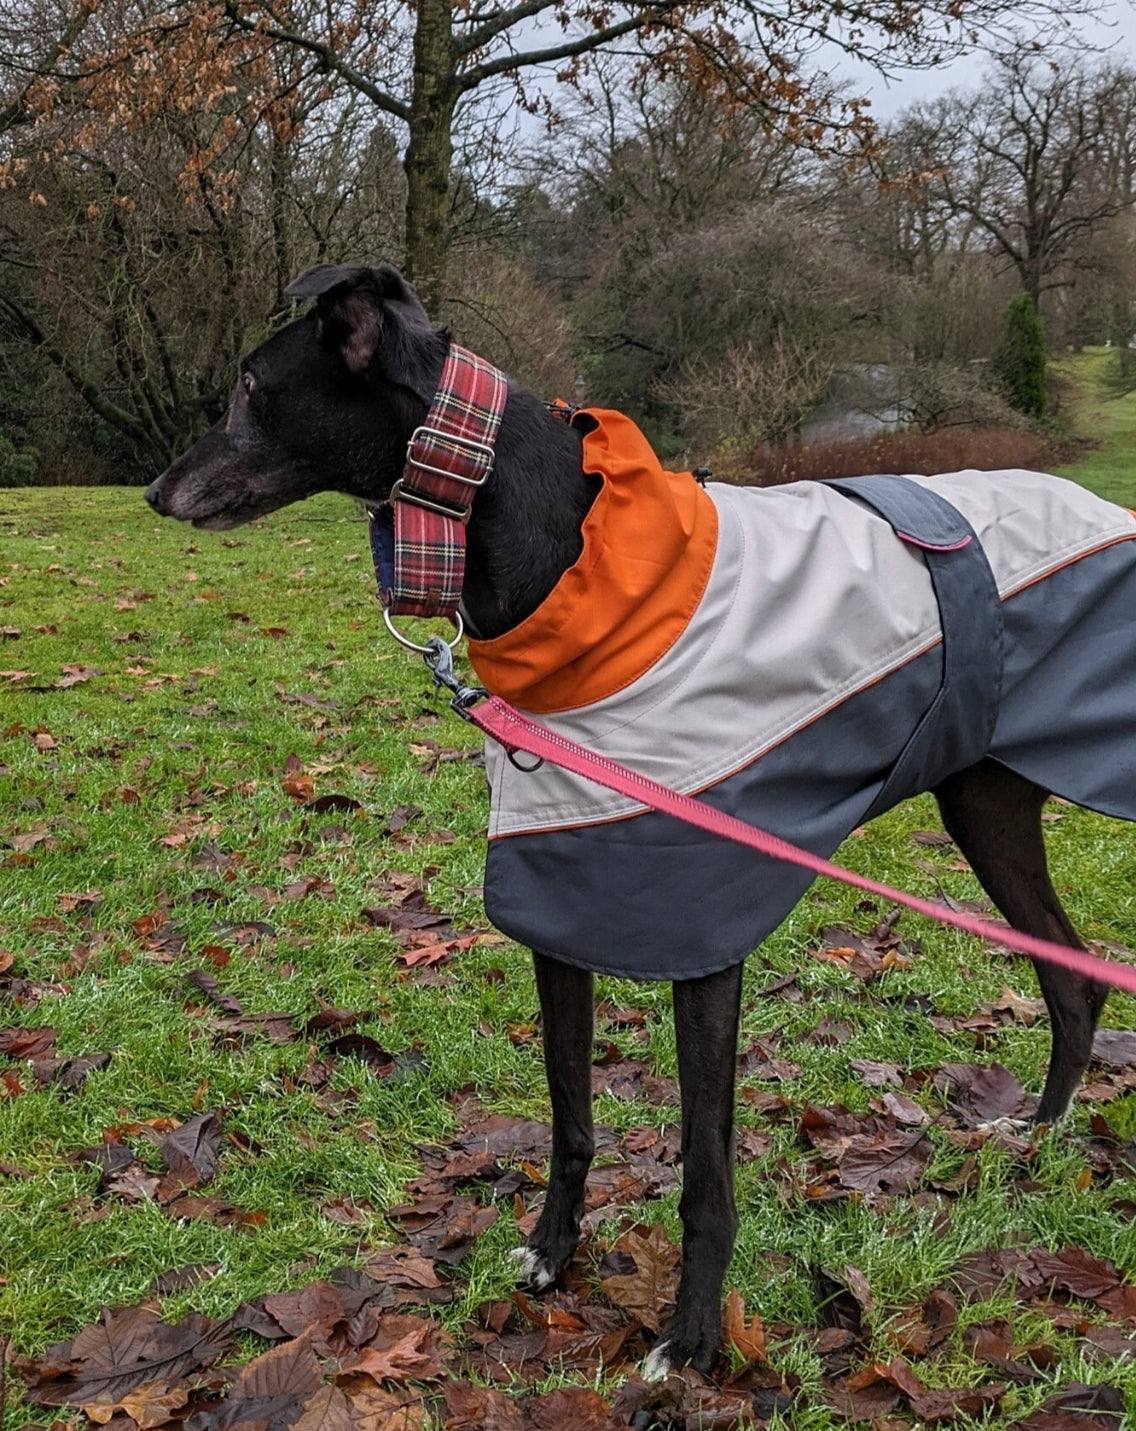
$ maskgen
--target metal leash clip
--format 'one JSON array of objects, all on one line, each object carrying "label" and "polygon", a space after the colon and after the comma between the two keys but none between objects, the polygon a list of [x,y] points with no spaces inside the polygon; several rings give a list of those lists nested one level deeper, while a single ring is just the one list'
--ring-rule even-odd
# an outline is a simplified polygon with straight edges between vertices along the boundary
[{"label": "metal leash clip", "polygon": [[[452,692],[451,709],[466,722],[474,724],[470,709],[490,694],[485,688],[465,685],[456,678],[453,659],[453,645],[442,638],[434,636],[421,648],[426,663],[432,673],[435,684]],[[517,752],[504,746],[507,758],[522,773],[533,773],[544,764],[543,757],[537,757],[535,764],[528,766],[520,764],[516,759]]]},{"label": "metal leash clip", "polygon": [[435,684],[446,689],[452,693],[450,704],[455,713],[468,722],[472,719],[469,714],[470,708],[490,693],[485,688],[466,685],[459,681],[455,673],[452,645],[440,637],[436,636],[429,639],[425,646],[417,648],[422,650],[426,664],[432,673]]}]

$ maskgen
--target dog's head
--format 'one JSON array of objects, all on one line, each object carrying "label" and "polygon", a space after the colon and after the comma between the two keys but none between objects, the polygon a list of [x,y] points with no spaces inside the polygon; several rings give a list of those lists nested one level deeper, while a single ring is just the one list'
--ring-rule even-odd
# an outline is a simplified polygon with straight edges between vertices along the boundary
[{"label": "dog's head", "polygon": [[411,286],[393,268],[321,265],[304,273],[286,290],[289,297],[316,299],[315,307],[252,351],[242,362],[234,394],[224,417],[150,485],[145,496],[156,511],[213,531],[228,529],[323,490],[338,490],[376,502],[383,500],[400,473],[408,437],[430,404],[445,356],[447,337],[434,329]]}]

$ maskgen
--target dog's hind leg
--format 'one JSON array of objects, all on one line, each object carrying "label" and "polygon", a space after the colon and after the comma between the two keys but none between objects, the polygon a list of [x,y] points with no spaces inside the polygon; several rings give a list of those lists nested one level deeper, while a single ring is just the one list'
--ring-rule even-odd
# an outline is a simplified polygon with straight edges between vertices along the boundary
[{"label": "dog's hind leg", "polygon": [[539,1291],[551,1285],[570,1262],[579,1238],[586,1177],[594,1152],[592,1096],[593,975],[534,951],[534,965],[542,1015],[544,1059],[552,1107],[552,1154],[548,1190],[541,1216],[526,1246],[515,1251],[521,1282]]},{"label": "dog's hind leg", "polygon": [[683,1190],[679,1207],[683,1228],[682,1274],[674,1317],[644,1365],[643,1376],[655,1380],[688,1363],[704,1373],[710,1369],[721,1343],[721,1295],[726,1268],[733,1250],[738,1221],[734,1197],[734,1089],[741,987],[743,966],[741,962],[718,974],[674,983],[674,1012],[682,1104]]},{"label": "dog's hind leg", "polygon": [[[1013,928],[1079,949],[1084,948],[1053,888],[1048,871],[1040,815],[1047,792],[994,762],[986,760],[948,778],[935,790],[945,826],[991,898]],[[1108,992],[1105,985],[1036,959],[1035,969],[1050,1016],[1052,1044],[1048,1074],[1034,1122],[1051,1124],[1065,1113],[1089,1061],[1094,1033]]]}]

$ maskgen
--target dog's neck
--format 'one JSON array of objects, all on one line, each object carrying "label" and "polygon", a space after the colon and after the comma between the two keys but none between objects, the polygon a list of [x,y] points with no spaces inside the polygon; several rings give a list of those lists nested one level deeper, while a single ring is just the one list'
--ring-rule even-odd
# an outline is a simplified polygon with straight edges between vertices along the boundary
[{"label": "dog's neck", "polygon": [[[581,466],[581,435],[526,388],[511,383],[495,446],[495,467],[474,501],[467,528],[466,566],[461,603],[471,635],[490,640],[513,628],[536,610],[582,551],[581,525],[599,488],[598,481],[585,475]],[[418,400],[403,386],[396,401],[404,431],[402,451],[414,428],[426,419],[420,388]],[[436,391],[445,345],[419,357]]]},{"label": "dog's neck", "polygon": [[565,571],[579,558],[582,550],[581,526],[599,488],[596,480],[585,475],[581,465],[581,435],[524,388],[511,386],[497,441],[494,471],[474,502],[467,531],[467,559],[462,604],[475,635],[488,640],[518,625],[543,602]]}]

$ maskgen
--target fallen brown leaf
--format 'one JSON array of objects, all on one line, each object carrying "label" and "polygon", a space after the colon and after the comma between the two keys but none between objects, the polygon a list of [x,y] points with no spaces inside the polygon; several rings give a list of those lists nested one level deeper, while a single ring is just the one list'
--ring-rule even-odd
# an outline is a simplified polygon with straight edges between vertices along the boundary
[{"label": "fallen brown leaf", "polygon": [[235,1351],[232,1335],[225,1323],[217,1323],[195,1312],[173,1326],[163,1322],[152,1308],[136,1307],[115,1313],[105,1309],[99,1322],[83,1329],[73,1341],[51,1349],[42,1362],[19,1362],[28,1383],[24,1395],[34,1404],[52,1406],[114,1405],[141,1387],[161,1382],[171,1387]]},{"label": "fallen brown leaf", "polygon": [[627,1269],[601,1277],[601,1288],[612,1303],[630,1311],[651,1331],[658,1332],[672,1309],[677,1290],[681,1254],[679,1247],[670,1241],[662,1224],[656,1224],[648,1229],[638,1227],[630,1229],[619,1238],[605,1260],[630,1265]]},{"label": "fallen brown leaf", "polygon": [[11,1027],[0,1030],[0,1053],[17,1061],[42,1057],[53,1045],[57,1036],[57,1030],[53,1027],[44,1025],[38,1028]]},{"label": "fallen brown leaf", "polygon": [[738,1288],[732,1287],[727,1295],[723,1319],[725,1338],[742,1358],[745,1364],[764,1363],[767,1359],[764,1330],[760,1316],[756,1311],[747,1323],[745,1305]]},{"label": "fallen brown leaf", "polygon": [[140,1386],[117,1401],[87,1404],[82,1407],[84,1414],[96,1424],[105,1424],[120,1411],[134,1420],[142,1431],[162,1425],[174,1418],[172,1413],[184,1406],[193,1392],[188,1385],[171,1387],[161,1380]]}]

